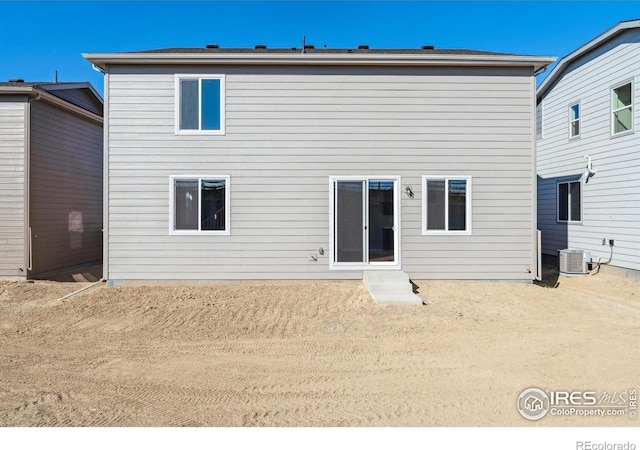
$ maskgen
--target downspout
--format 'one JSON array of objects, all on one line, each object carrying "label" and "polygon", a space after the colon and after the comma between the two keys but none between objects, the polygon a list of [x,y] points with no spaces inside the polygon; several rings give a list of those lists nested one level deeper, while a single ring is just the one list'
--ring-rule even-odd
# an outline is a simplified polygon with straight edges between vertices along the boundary
[{"label": "downspout", "polygon": [[103,124],[103,225],[102,229],[103,235],[103,259],[102,264],[103,268],[103,272],[101,280],[105,281],[109,279],[109,106],[110,94],[109,66],[105,66],[105,70],[92,63],[93,69],[103,74],[104,84]]},{"label": "downspout", "polygon": [[31,145],[31,103],[41,99],[41,94],[35,91],[35,96],[27,101],[27,108],[25,122],[25,205],[25,218],[27,234],[27,272],[26,276],[28,276],[28,271],[33,269],[32,235],[30,224],[30,167]]},{"label": "downspout", "polygon": [[100,283],[102,283],[106,281],[103,277],[101,279],[87,286],[85,286],[60,298],[56,301],[63,301],[68,298],[77,294],[93,287]]},{"label": "downspout", "polygon": [[541,74],[546,72],[548,67],[549,66],[546,66],[542,68],[535,72],[534,71],[534,76],[536,76],[536,77]]},{"label": "downspout", "polygon": [[109,83],[108,66],[105,65],[105,70],[94,63],[92,63],[92,69],[97,72],[103,74],[104,90],[103,117],[103,225],[102,229],[103,255],[102,263],[103,271],[103,275],[100,280],[88,286],[61,298],[63,300],[75,294],[91,287],[101,282],[107,281],[109,276],[108,243],[108,201],[109,195],[108,172],[108,150],[109,146],[108,142],[108,127],[109,122],[108,115]]},{"label": "downspout", "polygon": [[533,274],[533,280],[540,281],[542,279],[540,246],[541,234],[537,227],[537,162],[536,110],[536,75],[542,71],[535,72],[535,68],[532,68],[530,73],[532,73],[531,82],[531,97],[532,101],[531,110],[531,147],[532,151],[531,162],[531,184],[532,212],[531,235],[532,240],[531,253],[531,266]]},{"label": "downspout", "polygon": [[97,72],[104,74],[106,72],[99,67],[96,64],[92,63],[92,69]]}]

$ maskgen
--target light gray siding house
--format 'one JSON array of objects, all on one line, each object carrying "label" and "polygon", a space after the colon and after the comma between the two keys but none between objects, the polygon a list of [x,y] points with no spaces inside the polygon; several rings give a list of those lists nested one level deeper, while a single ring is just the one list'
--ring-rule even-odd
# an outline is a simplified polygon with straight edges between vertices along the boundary
[{"label": "light gray siding house", "polygon": [[[609,265],[633,271],[640,271],[640,144],[638,104],[640,100],[640,19],[618,24],[561,59],[537,90],[537,100],[539,113],[537,148],[538,182],[538,221],[542,234],[542,253],[556,257],[559,249],[569,248],[590,251],[593,260],[607,261],[611,253],[608,240],[614,240],[612,260]],[[590,159],[594,175],[587,177],[587,166]]]},{"label": "light gray siding house", "polygon": [[68,267],[102,260],[102,187],[103,135],[102,100],[88,83],[29,83],[15,81],[0,83],[0,278],[26,278]]},{"label": "light gray siding house", "polygon": [[205,48],[83,55],[105,73],[107,197],[104,269],[111,285],[147,280],[291,279],[362,279],[363,270],[403,270],[415,279],[490,279],[530,281],[536,276],[535,105],[535,73],[554,59],[459,50],[223,49],[211,46]]}]

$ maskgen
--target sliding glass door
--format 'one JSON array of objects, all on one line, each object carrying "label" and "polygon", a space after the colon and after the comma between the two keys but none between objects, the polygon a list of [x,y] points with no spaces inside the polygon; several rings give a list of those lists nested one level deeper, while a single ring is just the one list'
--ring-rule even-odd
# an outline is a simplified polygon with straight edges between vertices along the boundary
[{"label": "sliding glass door", "polygon": [[336,177],[332,179],[333,199],[333,265],[397,265],[398,229],[397,178],[377,177]]},{"label": "sliding glass door", "polygon": [[364,232],[366,228],[364,211],[365,185],[365,181],[336,181],[336,224],[336,262],[365,262],[364,246],[365,240]]}]

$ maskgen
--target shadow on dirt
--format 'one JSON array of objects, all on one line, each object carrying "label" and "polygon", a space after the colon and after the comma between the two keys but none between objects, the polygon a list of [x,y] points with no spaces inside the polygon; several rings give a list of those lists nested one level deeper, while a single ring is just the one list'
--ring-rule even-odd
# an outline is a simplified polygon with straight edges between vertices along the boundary
[{"label": "shadow on dirt", "polygon": [[541,287],[550,288],[557,288],[559,285],[559,273],[557,265],[546,265],[546,264],[542,266],[542,281],[535,280],[534,284]]}]

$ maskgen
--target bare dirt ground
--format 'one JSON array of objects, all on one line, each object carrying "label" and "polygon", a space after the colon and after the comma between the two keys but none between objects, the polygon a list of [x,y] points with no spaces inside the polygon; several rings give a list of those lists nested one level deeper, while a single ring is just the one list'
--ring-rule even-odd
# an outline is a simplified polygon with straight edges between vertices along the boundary
[{"label": "bare dirt ground", "polygon": [[174,286],[109,289],[100,285],[61,302],[56,299],[89,283],[0,281],[0,426],[535,426],[639,426],[640,420],[623,417],[548,416],[537,422],[526,421],[517,413],[516,400],[522,390],[532,386],[554,390],[590,390],[613,393],[640,387],[640,283],[601,273],[591,278],[560,278],[558,288],[504,283],[460,282],[417,282],[425,306],[375,306],[361,282],[242,282],[197,286]]}]

